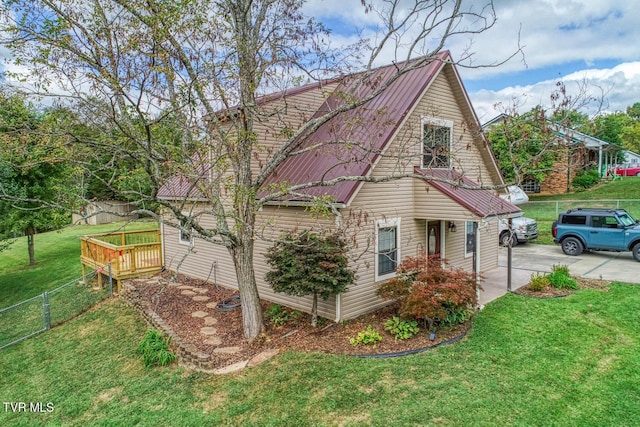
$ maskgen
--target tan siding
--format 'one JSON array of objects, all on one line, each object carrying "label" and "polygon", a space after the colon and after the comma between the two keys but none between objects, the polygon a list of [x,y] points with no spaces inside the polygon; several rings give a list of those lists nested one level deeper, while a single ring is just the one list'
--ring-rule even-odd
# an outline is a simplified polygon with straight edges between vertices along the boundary
[{"label": "tan siding", "polygon": [[498,249],[499,245],[498,232],[498,219],[488,221],[479,231],[481,258],[480,271],[483,272],[494,268],[498,266]]},{"label": "tan siding", "polygon": [[[201,239],[194,239],[193,247],[179,242],[178,230],[165,225],[163,229],[164,259],[166,268],[173,271],[179,268],[179,272],[191,277],[214,282],[214,278],[219,285],[234,289],[239,288],[232,259],[228,251],[225,247],[207,242]],[[296,228],[301,229],[314,229],[319,230],[334,226],[335,222],[333,218],[325,220],[315,220],[310,218],[308,213],[301,208],[289,208],[267,207],[259,215],[257,227],[260,235],[268,239],[272,239],[278,236],[282,231]],[[264,280],[265,275],[269,268],[266,262],[265,254],[273,241],[258,239],[255,244],[254,257],[254,267],[259,293],[263,299],[308,312],[311,310],[311,297],[293,297],[283,294],[276,294]],[[335,298],[331,298],[326,301],[319,300],[319,314],[334,321],[335,317]],[[205,227],[213,228],[213,216],[203,216],[200,223]]]},{"label": "tan siding", "polygon": [[[452,265],[471,271],[472,256],[465,256],[465,220],[478,220],[467,210],[428,184],[408,178],[377,184],[363,183],[348,208],[341,211],[343,225],[352,239],[350,254],[358,279],[341,298],[341,318],[349,319],[386,304],[375,295],[375,236],[376,222],[383,219],[400,218],[400,258],[416,255],[419,249],[426,246],[426,220],[456,221],[457,231],[451,232],[443,226],[444,256]],[[397,136],[377,162],[371,175],[380,177],[395,173],[411,173],[421,162],[421,117],[429,116],[453,121],[453,166],[470,178],[482,184],[497,184],[499,179],[484,141],[472,132],[473,115],[467,110],[461,91],[451,73],[446,72],[439,75],[398,131]],[[324,99],[322,92],[311,91],[287,99],[289,106],[271,120],[256,124],[262,151],[254,165],[254,173],[269,156],[269,152],[283,141],[278,133],[284,125],[299,126]],[[212,261],[217,261],[215,272],[220,284],[238,288],[230,257],[226,249],[196,239],[194,250],[189,253],[182,264],[181,272],[197,278],[211,278]],[[267,207],[260,213],[258,222],[259,234],[269,238],[275,238],[281,231],[296,228],[316,228],[333,227],[335,218],[318,221],[311,219],[304,209]],[[255,248],[255,270],[259,291],[262,298],[309,312],[311,298],[296,298],[274,293],[265,283],[264,276],[268,269],[264,255],[272,243],[258,239]],[[497,265],[497,224],[481,225],[480,236],[481,271]],[[187,252],[187,248],[178,243],[177,231],[165,230],[165,260],[175,267],[178,259]],[[327,301],[320,301],[320,314],[334,320],[336,302],[333,297]],[[271,104],[270,108],[284,107],[284,99]],[[291,107],[298,102],[300,107]]]},{"label": "tan siding", "polygon": [[342,318],[348,319],[373,310],[385,304],[375,293],[376,286],[375,281],[375,233],[377,221],[400,218],[400,258],[416,254],[416,248],[419,243],[424,241],[424,235],[419,236],[413,216],[412,195],[412,184],[410,179],[381,183],[365,183],[361,188],[351,207],[343,213],[345,226],[349,228],[349,233],[355,237],[350,255],[360,260],[353,265],[357,275],[357,281],[342,298]]},{"label": "tan siding", "polygon": [[[354,256],[361,256],[356,266],[358,274],[357,283],[342,298],[342,318],[351,318],[375,309],[384,303],[375,294],[375,251],[374,242],[376,220],[384,218],[401,218],[401,258],[416,255],[419,248],[424,248],[426,243],[426,220],[442,220],[446,226],[449,220],[457,221],[457,232],[451,232],[444,226],[444,256],[451,265],[472,271],[472,255],[465,256],[465,220],[479,220],[469,211],[427,183],[408,179],[376,184],[364,183],[351,204],[351,212],[366,212],[368,220],[357,234]],[[474,137],[469,129],[469,116],[464,114],[450,84],[451,80],[444,75],[439,75],[402,127],[397,131],[397,136],[376,164],[372,176],[381,177],[396,173],[408,173],[421,164],[421,117],[429,116],[453,121],[453,165],[472,179],[486,185],[497,184],[492,162],[481,139]],[[480,246],[482,250],[480,261],[481,271],[497,264],[497,229],[492,226],[480,232]],[[489,228],[493,228],[493,236],[489,235]]]},{"label": "tan siding", "polygon": [[287,140],[285,136],[291,131],[295,131],[309,121],[338,83],[328,85],[278,99],[267,104],[260,109],[261,118],[254,123],[254,129],[256,133],[258,146],[254,147],[258,158],[253,160],[252,172],[256,175],[271,156],[273,151],[283,145]]}]

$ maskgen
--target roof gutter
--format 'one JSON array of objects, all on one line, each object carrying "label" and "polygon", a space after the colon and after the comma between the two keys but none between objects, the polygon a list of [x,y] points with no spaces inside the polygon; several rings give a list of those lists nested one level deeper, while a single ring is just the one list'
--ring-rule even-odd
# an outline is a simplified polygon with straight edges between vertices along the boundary
[{"label": "roof gutter", "polygon": [[[265,203],[265,205],[272,206],[295,207],[309,207],[314,205],[314,202],[300,201],[288,201],[270,201]],[[346,208],[346,203],[331,203],[330,206],[333,209],[339,209]]]}]

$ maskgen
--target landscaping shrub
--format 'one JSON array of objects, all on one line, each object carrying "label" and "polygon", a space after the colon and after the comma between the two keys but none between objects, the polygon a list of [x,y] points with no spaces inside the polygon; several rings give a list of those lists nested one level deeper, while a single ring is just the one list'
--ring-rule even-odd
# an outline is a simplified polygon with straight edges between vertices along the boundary
[{"label": "landscaping shrub", "polygon": [[353,281],[356,274],[348,268],[347,247],[346,242],[336,233],[324,235],[319,235],[308,231],[284,233],[279,239],[268,251],[266,255],[267,261],[272,269],[266,274],[265,279],[276,292],[280,292],[295,296],[312,296],[312,325],[316,327],[318,319],[317,309],[319,296],[326,300],[330,296],[345,292],[347,288]]},{"label": "landscaping shrub", "polygon": [[169,350],[170,337],[165,337],[158,331],[154,329],[150,329],[145,335],[138,347],[137,352],[142,356],[145,367],[156,366],[166,366],[178,360],[174,353]]},{"label": "landscaping shrub", "polygon": [[595,169],[591,169],[589,170],[582,170],[578,171],[572,181],[573,187],[578,190],[584,190],[589,188],[595,185],[600,182],[600,177],[598,171]]},{"label": "landscaping shrub", "polygon": [[281,326],[291,319],[296,317],[301,313],[299,312],[290,310],[277,304],[271,304],[265,313],[265,316],[273,326]]},{"label": "landscaping shrub", "polygon": [[534,291],[541,291],[552,285],[547,275],[538,273],[531,273],[531,278],[529,284],[530,289]]},{"label": "landscaping shrub", "polygon": [[358,333],[357,337],[350,338],[350,345],[356,346],[360,344],[369,345],[374,345],[382,340],[382,338],[378,332],[369,324],[366,329]]},{"label": "landscaping shrub", "polygon": [[431,259],[424,255],[416,257],[408,257],[396,268],[397,276],[379,286],[377,292],[382,298],[398,300],[400,307],[400,316],[424,320],[428,327],[432,330],[438,326],[442,326],[462,323],[467,320],[477,305],[477,286],[475,275],[458,268],[451,267],[440,259]]},{"label": "landscaping shrub", "polygon": [[393,318],[388,320],[385,323],[385,330],[389,332],[394,335],[397,340],[404,340],[410,338],[419,332],[419,328],[415,320],[411,321],[407,320],[394,316]]},{"label": "landscaping shrub", "polygon": [[552,265],[552,272],[547,276],[550,282],[552,287],[559,289],[578,289],[579,285],[575,279],[570,276],[568,266],[558,265]]}]

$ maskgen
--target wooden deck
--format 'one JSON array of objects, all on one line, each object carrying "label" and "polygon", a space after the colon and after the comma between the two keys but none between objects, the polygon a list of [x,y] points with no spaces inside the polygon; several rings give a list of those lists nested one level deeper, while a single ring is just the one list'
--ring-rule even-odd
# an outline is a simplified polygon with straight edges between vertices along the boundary
[{"label": "wooden deck", "polygon": [[[83,277],[86,273],[86,268],[101,270],[107,275],[108,264],[111,264],[111,274],[119,292],[120,280],[158,272],[162,270],[162,248],[159,230],[141,230],[85,236],[81,237],[81,260]],[[100,282],[102,275],[98,275]]]}]

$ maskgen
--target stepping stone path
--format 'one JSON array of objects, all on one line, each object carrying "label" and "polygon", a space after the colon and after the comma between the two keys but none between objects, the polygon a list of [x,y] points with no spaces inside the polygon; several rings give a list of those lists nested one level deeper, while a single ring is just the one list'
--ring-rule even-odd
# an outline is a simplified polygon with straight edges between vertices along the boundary
[{"label": "stepping stone path", "polygon": [[[215,347],[211,352],[215,354],[226,355],[231,355],[241,351],[243,347],[235,346],[223,346],[223,340],[217,334],[217,328],[213,326],[218,323],[218,319],[206,311],[202,310],[192,312],[191,316],[197,318],[202,318],[204,325],[199,331],[204,337],[203,343],[207,345]],[[265,361],[278,354],[278,349],[274,350],[268,350],[255,356],[248,360],[244,360],[222,368],[216,369],[214,373],[221,374],[238,371],[248,366],[254,366]],[[181,289],[181,294],[191,298],[194,302],[201,303],[206,303],[206,309],[215,310],[219,302],[215,301],[208,302],[211,298],[207,294],[208,288],[195,287],[187,285],[181,285],[176,288]]]},{"label": "stepping stone path", "polygon": [[[213,325],[217,324],[218,320],[205,311],[199,310],[191,313],[191,317],[202,318],[205,326],[200,329],[200,333],[207,338],[203,341],[206,345],[218,346],[222,344],[221,338],[217,336],[217,328],[213,327]],[[182,295],[193,297],[191,299],[196,302],[205,302],[211,299],[208,295],[203,295],[208,292],[208,288],[199,288],[186,285],[178,286]],[[224,347],[214,349],[214,352],[225,354],[233,354],[241,350],[239,347]],[[217,306],[217,302],[209,302],[205,306],[210,309],[215,309]]]},{"label": "stepping stone path", "polygon": [[202,311],[196,311],[191,314],[192,317],[204,318],[210,315],[206,312]]},{"label": "stepping stone path", "polygon": [[200,329],[200,332],[204,335],[210,336],[211,335],[215,335],[217,332],[217,328],[209,326],[208,326]]},{"label": "stepping stone path", "polygon": [[229,347],[219,347],[214,349],[213,352],[219,354],[232,354],[236,353],[241,350],[241,348],[236,346],[233,346]]},{"label": "stepping stone path", "polygon": [[222,342],[220,338],[216,336],[212,336],[204,341],[205,344],[210,345],[217,346],[221,344]]}]

